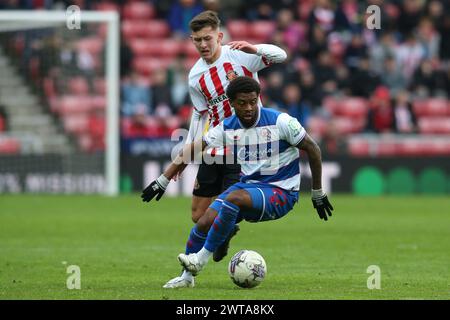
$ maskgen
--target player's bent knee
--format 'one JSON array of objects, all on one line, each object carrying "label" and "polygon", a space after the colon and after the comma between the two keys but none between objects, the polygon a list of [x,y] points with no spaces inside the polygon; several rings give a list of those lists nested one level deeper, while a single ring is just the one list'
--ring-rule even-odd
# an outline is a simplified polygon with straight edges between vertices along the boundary
[{"label": "player's bent knee", "polygon": [[237,206],[240,207],[244,206],[246,201],[245,194],[242,193],[244,192],[235,191],[233,192],[232,192],[227,196],[225,200],[232,203]]}]

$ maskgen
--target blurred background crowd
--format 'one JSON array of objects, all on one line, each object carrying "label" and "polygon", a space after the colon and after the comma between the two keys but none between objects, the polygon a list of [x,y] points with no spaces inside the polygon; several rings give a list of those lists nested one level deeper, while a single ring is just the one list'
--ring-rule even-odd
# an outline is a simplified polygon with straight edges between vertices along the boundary
[{"label": "blurred background crowd", "polygon": [[[251,43],[273,43],[285,49],[289,55],[286,63],[270,66],[259,73],[262,86],[262,101],[265,106],[285,111],[298,119],[322,145],[323,151],[332,154],[355,154],[370,153],[371,147],[366,143],[351,140],[353,136],[390,134],[413,136],[423,142],[423,137],[450,136],[450,6],[449,1],[425,0],[370,0],[366,1],[346,0],[339,1],[321,0],[239,0],[106,1],[8,0],[0,2],[0,10],[15,9],[64,9],[74,3],[84,10],[113,10],[120,13],[121,25],[120,73],[121,77],[121,138],[168,138],[177,127],[188,128],[191,108],[186,75],[199,57],[189,39],[190,31],[188,25],[191,18],[205,9],[218,11],[222,23],[222,30],[225,34],[224,44],[232,40],[245,40]],[[103,150],[104,112],[98,112],[105,104],[104,54],[105,28],[86,29],[86,39],[73,41],[58,33],[41,31],[33,36],[33,41],[25,41],[20,33],[14,33],[13,49],[18,63],[26,70],[53,112],[85,108],[89,116],[64,119],[64,127],[69,131],[81,130],[82,123],[94,132],[80,144],[88,151]],[[380,29],[368,29],[366,23],[371,14],[365,11],[369,5],[377,5],[381,10]],[[8,113],[0,106],[0,131],[8,131]],[[442,154],[450,154],[450,150],[440,148]],[[391,147],[391,154],[401,149]]]}]

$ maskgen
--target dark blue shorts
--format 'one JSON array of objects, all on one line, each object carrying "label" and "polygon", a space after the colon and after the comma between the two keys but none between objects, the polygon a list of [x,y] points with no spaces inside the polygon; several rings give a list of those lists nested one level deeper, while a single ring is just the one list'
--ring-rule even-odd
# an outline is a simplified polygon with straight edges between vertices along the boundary
[{"label": "dark blue shorts", "polygon": [[238,221],[243,219],[250,222],[258,222],[262,221],[275,220],[280,218],[287,214],[293,207],[298,200],[299,194],[297,191],[288,191],[269,184],[261,183],[256,184],[252,183],[248,183],[238,182],[219,195],[216,199],[209,207],[219,212],[223,201],[232,192],[238,190],[244,190],[249,193],[252,201],[252,208],[239,211]]}]

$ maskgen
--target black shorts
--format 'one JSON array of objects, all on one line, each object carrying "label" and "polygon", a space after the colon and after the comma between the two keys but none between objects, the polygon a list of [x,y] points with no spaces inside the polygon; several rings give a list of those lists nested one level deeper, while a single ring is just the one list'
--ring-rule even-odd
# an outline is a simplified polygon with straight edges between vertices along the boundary
[{"label": "black shorts", "polygon": [[241,169],[239,164],[200,164],[196,179],[194,185],[193,195],[201,197],[212,197],[217,196],[234,184],[239,182]]}]

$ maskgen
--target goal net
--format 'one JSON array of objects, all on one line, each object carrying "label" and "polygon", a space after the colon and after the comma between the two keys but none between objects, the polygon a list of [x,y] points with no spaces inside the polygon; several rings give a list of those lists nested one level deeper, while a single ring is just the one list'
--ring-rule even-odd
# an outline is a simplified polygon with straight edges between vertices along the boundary
[{"label": "goal net", "polygon": [[119,38],[118,15],[114,12],[85,12],[79,13],[48,11],[1,11],[0,16],[0,193],[98,193],[115,195],[118,191],[119,152],[118,125],[119,104],[118,81],[119,74],[118,53]]}]

